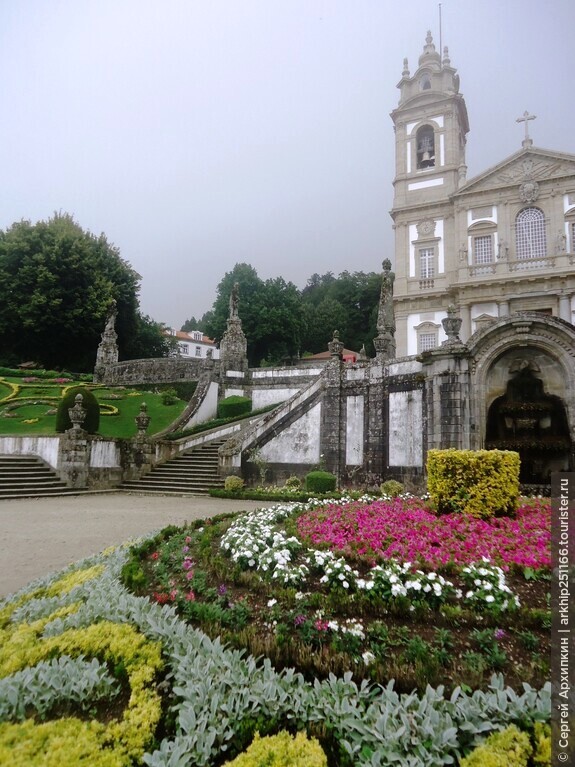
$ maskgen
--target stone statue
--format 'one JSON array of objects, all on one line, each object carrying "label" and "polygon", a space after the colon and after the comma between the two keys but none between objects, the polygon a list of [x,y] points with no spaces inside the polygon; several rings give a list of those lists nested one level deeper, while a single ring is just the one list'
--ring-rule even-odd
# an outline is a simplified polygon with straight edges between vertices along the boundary
[{"label": "stone statue", "polygon": [[113,298],[109,306],[107,319],[105,327],[103,332],[102,339],[104,336],[108,337],[115,333],[115,324],[117,316],[117,302]]},{"label": "stone statue", "polygon": [[233,286],[230,294],[229,309],[230,315],[229,313],[230,319],[238,317],[239,299],[239,285],[236,281]]},{"label": "stone statue", "polygon": [[395,275],[391,270],[391,263],[389,259],[385,259],[382,264],[383,273],[382,274],[382,281],[380,299],[380,308],[377,325],[379,331],[386,331],[395,332],[395,318],[393,306],[393,287]]}]

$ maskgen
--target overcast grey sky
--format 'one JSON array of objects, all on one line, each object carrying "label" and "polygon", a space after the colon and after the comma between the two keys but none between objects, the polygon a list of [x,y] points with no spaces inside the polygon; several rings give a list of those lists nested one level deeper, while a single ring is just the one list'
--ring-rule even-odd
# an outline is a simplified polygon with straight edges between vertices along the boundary
[{"label": "overcast grey sky", "polygon": [[[313,273],[380,270],[382,258],[393,256],[391,220],[394,138],[390,113],[397,105],[404,56],[413,74],[429,28],[439,51],[439,3],[426,0],[33,0],[0,0],[0,73],[3,113],[0,123],[0,229],[20,219],[44,220],[57,211],[70,212],[82,227],[106,235],[142,277],[141,306],[153,319],[178,327],[192,314],[199,318],[213,303],[218,282],[239,260],[253,264],[261,278],[282,276],[302,288]],[[575,153],[574,45],[575,3],[569,0],[443,0],[441,37],[460,76],[470,121],[467,149],[468,179],[520,149],[524,128],[515,121],[526,109],[538,117],[529,127],[535,146]]]}]

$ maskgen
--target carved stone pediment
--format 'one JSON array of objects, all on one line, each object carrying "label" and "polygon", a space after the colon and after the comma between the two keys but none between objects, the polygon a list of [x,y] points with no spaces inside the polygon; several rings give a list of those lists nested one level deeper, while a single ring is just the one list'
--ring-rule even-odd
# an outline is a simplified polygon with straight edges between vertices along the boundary
[{"label": "carved stone pediment", "polygon": [[525,188],[526,182],[536,188],[541,182],[575,175],[575,155],[551,152],[534,148],[530,148],[517,153],[501,163],[489,169],[482,174],[471,179],[459,189],[458,195],[465,195],[473,193],[500,189],[507,186],[516,186],[518,191]]}]

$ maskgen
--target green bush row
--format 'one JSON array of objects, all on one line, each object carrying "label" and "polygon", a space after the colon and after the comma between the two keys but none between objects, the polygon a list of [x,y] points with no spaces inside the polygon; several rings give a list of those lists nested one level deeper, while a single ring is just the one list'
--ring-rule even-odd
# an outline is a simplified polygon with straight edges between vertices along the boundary
[{"label": "green bush row", "polygon": [[242,396],[232,395],[218,402],[217,413],[218,418],[236,418],[239,416],[250,413],[252,409],[252,404],[251,399]]}]

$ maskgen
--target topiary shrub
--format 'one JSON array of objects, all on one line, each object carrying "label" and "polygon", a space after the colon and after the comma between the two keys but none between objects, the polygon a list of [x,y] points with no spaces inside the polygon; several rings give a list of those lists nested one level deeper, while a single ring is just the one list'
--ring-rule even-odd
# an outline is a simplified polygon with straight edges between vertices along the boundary
[{"label": "topiary shrub", "polygon": [[304,733],[297,733],[293,739],[289,733],[284,731],[277,735],[261,738],[257,732],[254,740],[247,750],[230,762],[226,762],[226,767],[327,767],[327,758],[316,738],[308,739]]},{"label": "topiary shrub", "polygon": [[485,742],[460,761],[460,767],[527,767],[532,750],[528,735],[518,729],[514,724],[502,731],[493,733]]},{"label": "topiary shrub", "polygon": [[173,388],[169,388],[162,391],[161,394],[162,404],[166,406],[170,406],[175,404],[178,400],[178,396],[177,391]]},{"label": "topiary shrub", "polygon": [[291,489],[295,490],[299,490],[302,484],[300,479],[295,476],[291,476],[286,479],[285,483],[285,487]]},{"label": "topiary shrub", "polygon": [[393,479],[390,479],[383,482],[380,486],[380,491],[382,495],[390,497],[396,497],[400,495],[404,492],[404,488],[403,484]]},{"label": "topiary shrub", "polygon": [[56,431],[61,433],[66,431],[73,426],[67,411],[75,405],[75,399],[77,394],[82,394],[82,406],[87,410],[85,419],[81,427],[90,434],[96,434],[99,427],[100,411],[99,404],[95,396],[88,388],[81,386],[75,386],[66,390],[58,405],[56,416]]},{"label": "topiary shrub", "polygon": [[305,487],[307,491],[315,493],[327,493],[336,490],[337,479],[332,473],[325,471],[310,471],[305,478]]},{"label": "topiary shrub", "polygon": [[235,475],[230,475],[225,478],[224,485],[224,489],[229,492],[240,492],[243,488],[245,483],[243,479]]},{"label": "topiary shrub", "polygon": [[496,514],[512,513],[515,509],[519,495],[519,471],[520,463],[519,454],[511,451],[489,450],[434,450],[428,452],[427,468],[428,476],[428,489],[432,502],[440,513],[461,512],[480,518],[489,518]]},{"label": "topiary shrub", "polygon": [[252,403],[249,398],[237,395],[232,395],[222,400],[218,403],[217,414],[218,418],[233,418],[251,412],[252,407]]}]

